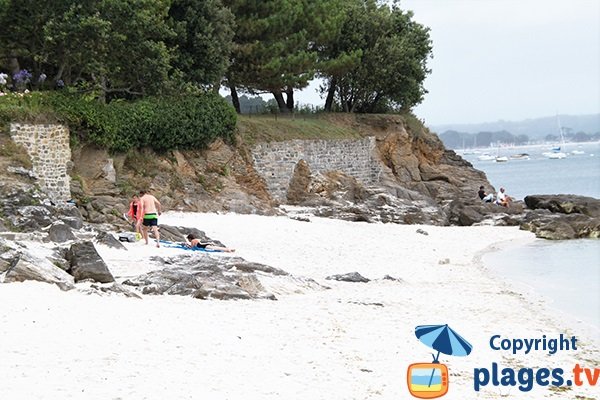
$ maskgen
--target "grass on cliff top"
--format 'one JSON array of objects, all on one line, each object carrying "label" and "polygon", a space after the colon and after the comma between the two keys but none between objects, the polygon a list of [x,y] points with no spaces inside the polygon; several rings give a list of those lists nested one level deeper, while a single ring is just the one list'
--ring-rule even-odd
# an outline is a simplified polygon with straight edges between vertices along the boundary
[{"label": "grass on cliff top", "polygon": [[360,130],[344,124],[316,115],[303,116],[303,115],[286,116],[264,115],[240,115],[237,120],[237,128],[245,143],[252,145],[261,142],[282,141],[296,139],[340,139],[359,138],[363,136]]},{"label": "grass on cliff top", "polygon": [[244,143],[251,145],[261,142],[283,141],[297,139],[354,139],[375,134],[388,132],[397,129],[397,124],[401,123],[415,137],[423,136],[425,129],[423,123],[411,113],[393,114],[364,114],[342,113],[319,113],[321,114],[269,115],[237,115],[237,130]]}]

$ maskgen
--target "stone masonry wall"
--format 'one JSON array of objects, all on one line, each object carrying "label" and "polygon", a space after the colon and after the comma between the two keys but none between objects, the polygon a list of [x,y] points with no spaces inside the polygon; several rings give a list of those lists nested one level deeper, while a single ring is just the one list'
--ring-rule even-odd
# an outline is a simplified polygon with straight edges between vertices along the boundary
[{"label": "stone masonry wall", "polygon": [[282,201],[286,199],[288,187],[296,165],[300,160],[304,160],[309,166],[311,173],[320,173],[337,170],[345,173],[368,185],[377,183],[382,170],[380,164],[374,156],[375,146],[375,137],[366,137],[358,140],[349,139],[339,140],[295,140],[282,142],[260,143],[252,149],[255,170],[265,179],[268,189],[275,200]]},{"label": "stone masonry wall", "polygon": [[70,178],[67,172],[68,164],[71,159],[71,153],[69,141],[69,131],[65,126],[56,125],[10,124],[10,133],[13,141],[25,147],[32,161],[34,177],[38,179],[41,190],[54,202],[65,201],[71,199],[70,186]]}]

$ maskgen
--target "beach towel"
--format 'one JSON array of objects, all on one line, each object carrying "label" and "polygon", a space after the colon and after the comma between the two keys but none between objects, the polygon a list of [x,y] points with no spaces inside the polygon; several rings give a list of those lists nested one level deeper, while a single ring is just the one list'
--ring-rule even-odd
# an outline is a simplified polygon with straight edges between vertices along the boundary
[{"label": "beach towel", "polygon": [[165,240],[161,240],[160,242],[163,247],[170,248],[180,249],[190,251],[211,252],[223,252],[222,250],[210,249],[195,247],[189,247],[182,243],[166,241]]}]

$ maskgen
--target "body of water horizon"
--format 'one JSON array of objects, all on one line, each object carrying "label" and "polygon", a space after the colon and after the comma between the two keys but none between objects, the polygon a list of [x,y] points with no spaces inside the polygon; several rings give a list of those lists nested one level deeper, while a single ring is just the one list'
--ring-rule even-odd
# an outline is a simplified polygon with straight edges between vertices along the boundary
[{"label": "body of water horizon", "polygon": [[[529,287],[549,301],[550,306],[592,325],[596,330],[600,330],[600,239],[586,239],[563,241],[552,241],[540,239],[529,245],[511,248],[488,254],[483,259],[484,264],[493,272],[502,277]],[[490,182],[497,190],[501,187],[505,188],[507,193],[518,200],[523,200],[525,196],[535,194],[572,194],[600,198],[600,143],[564,144],[561,149],[568,157],[561,159],[550,159],[542,154],[551,150],[549,146],[516,147],[480,150],[479,154],[466,154],[462,157],[471,162],[475,168],[484,171]],[[508,161],[503,162],[489,161],[479,161],[478,156],[484,152],[501,157],[508,157]],[[510,156],[528,153],[529,159],[515,159]]]}]

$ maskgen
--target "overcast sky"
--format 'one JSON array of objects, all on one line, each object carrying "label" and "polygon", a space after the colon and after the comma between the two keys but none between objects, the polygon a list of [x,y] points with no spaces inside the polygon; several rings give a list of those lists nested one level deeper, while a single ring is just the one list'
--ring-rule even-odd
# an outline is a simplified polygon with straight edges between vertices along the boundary
[{"label": "overcast sky", "polygon": [[[424,83],[429,92],[422,104],[415,108],[415,113],[429,125],[489,122],[501,120],[518,120],[563,114],[585,114],[600,113],[600,0],[401,0],[401,8],[414,11],[414,20],[431,28],[434,58],[428,63],[433,72]],[[324,103],[315,92],[315,84],[296,96],[296,101],[318,104]]]}]

